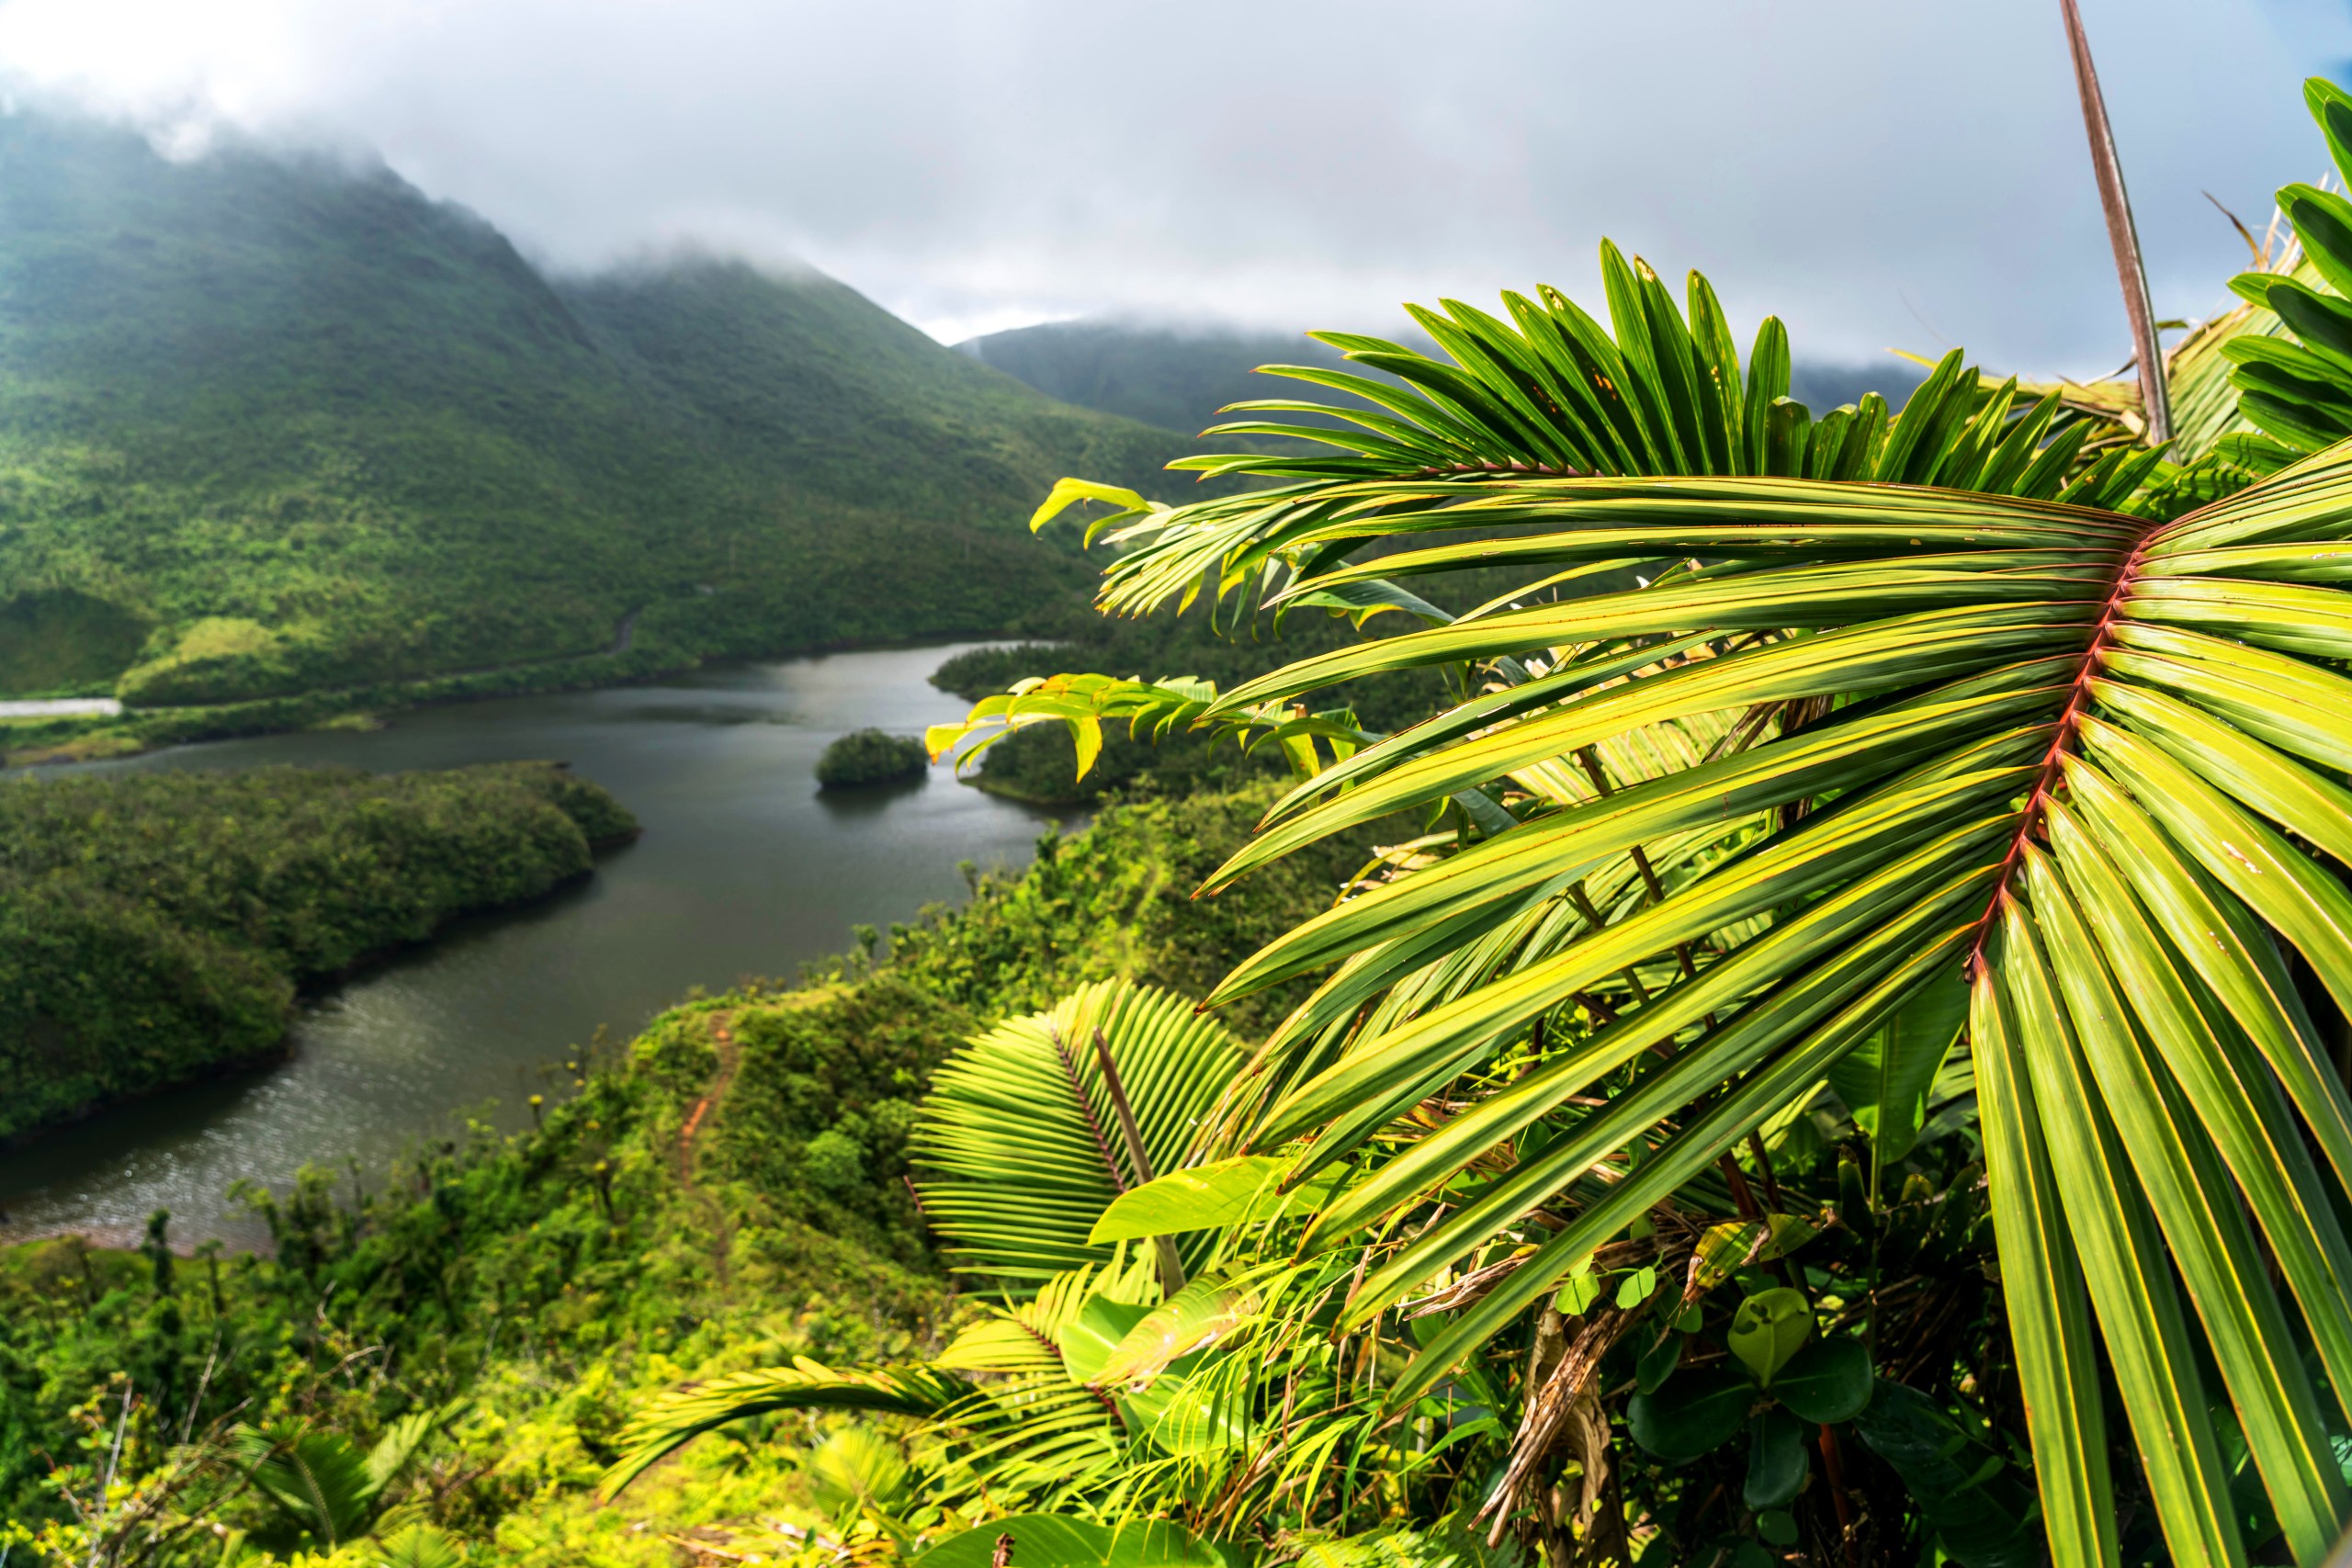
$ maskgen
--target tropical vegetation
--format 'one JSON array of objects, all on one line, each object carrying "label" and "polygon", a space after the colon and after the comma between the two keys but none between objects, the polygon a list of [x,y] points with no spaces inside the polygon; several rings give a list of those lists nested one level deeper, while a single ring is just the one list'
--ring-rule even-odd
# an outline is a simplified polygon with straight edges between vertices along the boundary
[{"label": "tropical vegetation", "polygon": [[814,770],[820,785],[825,788],[853,787],[901,781],[921,775],[929,766],[929,756],[922,742],[871,728],[847,733],[828,745]]},{"label": "tropical vegetation", "polygon": [[231,1254],[156,1215],[136,1250],[54,1238],[0,1249],[0,1519],[12,1562],[401,1565],[458,1560],[578,1568],[668,1568],[681,1558],[714,1564],[855,1537],[870,1551],[888,1544],[865,1517],[876,1500],[902,1501],[896,1435],[852,1421],[771,1418],[667,1463],[607,1507],[593,1493],[636,1403],[687,1376],[720,1377],[795,1354],[836,1364],[910,1359],[938,1345],[974,1306],[941,1276],[934,1243],[908,1187],[919,1097],[956,1042],[1105,980],[1192,993],[1320,906],[1360,842],[1306,854],[1195,921],[1184,892],[1239,845],[1271,794],[1153,797],[1066,837],[1049,831],[1020,875],[974,871],[967,902],[932,908],[804,975],[686,1001],[624,1044],[592,1041],[549,1068],[527,1130],[511,1136],[469,1122],[390,1168],[312,1170],[288,1192],[248,1194],[274,1245]]},{"label": "tropical vegetation", "polygon": [[[385,169],[220,141],[198,157],[166,157],[136,132],[14,105],[0,114],[0,698],[112,694],[198,732],[307,723],[324,711],[475,690],[594,683],[733,656],[1015,629],[1029,606],[1073,597],[1085,573],[1065,552],[1035,550],[1017,525],[1035,490],[1072,465],[1140,482],[1183,448],[1176,435],[1059,403],[939,344],[829,277],[686,255],[584,277],[542,273],[481,218],[429,198]],[[113,727],[137,740],[175,738],[134,718]],[[0,731],[0,750],[35,749],[49,738]]]},{"label": "tropical vegetation", "polygon": [[[1246,1565],[2321,1563],[2352,1515],[2352,684],[2344,520],[2352,503],[2352,201],[2297,185],[2228,309],[2162,353],[2143,288],[2132,291],[2136,378],[2036,387],[1947,355],[1905,399],[1817,409],[1793,396],[1788,333],[1768,319],[1742,354],[1713,290],[1603,248],[1604,321],[1554,289],[1414,311],[1428,346],[1320,333],[1345,363],[1272,367],[1316,394],[1250,401],[1226,451],[1180,464],[1230,487],[1176,507],[1109,477],[1057,485],[1036,524],[1092,507],[1085,541],[1112,547],[1101,608],[1180,630],[1070,637],[943,671],[952,689],[1005,683],[931,743],[977,763],[1050,743],[1076,775],[1127,765],[1129,798],[1015,878],[971,873],[973,893],[801,977],[689,1002],[622,1053],[581,1052],[528,1133],[433,1145],[389,1178],[317,1174],[260,1205],[274,1257],[178,1258],[159,1215],[141,1254],[46,1243],[0,1255],[0,1480],[17,1545],[47,1562],[1087,1564]],[[2352,184],[2352,96],[2315,81],[2308,98],[2340,175]],[[2120,180],[2077,53],[2124,276],[2139,272]],[[1186,639],[1222,627],[1215,668]]]},{"label": "tropical vegetation", "polygon": [[[2163,355],[2137,289],[2138,384],[2030,388],[1947,355],[1897,412],[1875,397],[1820,413],[1790,398],[1787,333],[1768,319],[1743,358],[1703,278],[1678,301],[1650,266],[1603,247],[1607,325],[1556,291],[1412,311],[1438,355],[1354,333],[1317,334],[1363,369],[1271,367],[1351,403],[1261,398],[1222,434],[1286,442],[1179,464],[1261,487],[1174,508],[1114,484],[1065,479],[1038,515],[1101,502],[1107,614],[1206,604],[1239,623],[1319,612],[1406,627],[1224,684],[1079,673],[1026,680],[933,736],[938,750],[1039,725],[1066,730],[1083,770],[1106,735],[1214,734],[1284,761],[1294,782],[1200,892],[1218,896],[1388,818],[1411,823],[1322,909],[1186,1002],[1125,985],[1080,991],[976,1038],[935,1077],[910,1141],[924,1213],[951,1266],[996,1297],[937,1353],[878,1365],[800,1360],[682,1390],[639,1413],[609,1489],[697,1434],[764,1412],[854,1409],[901,1419],[893,1492],[865,1507],[867,1531],[942,1562],[1456,1561],[1515,1549],[1556,1562],[2320,1562],[2352,1514],[2352,991],[2351,602],[2341,586],[2352,469],[2352,202],[2299,185],[2278,198],[2293,239],[2233,283],[2244,300]],[[1418,671],[1445,679],[1444,702],[1415,725],[1376,728],[1324,693]],[[2077,29],[2077,63],[2120,260],[2138,276],[2127,208]],[[2352,182],[2352,95],[2314,80],[2308,99],[2342,177]],[[1306,991],[1261,1037],[1214,1021],[1283,986]],[[1464,611],[1429,590],[1473,569],[1517,581]]]},{"label": "tropical vegetation", "polygon": [[277,1054],[282,1047],[298,989],[344,975],[366,960],[425,939],[458,914],[532,900],[590,870],[593,852],[634,835],[635,819],[603,788],[551,764],[503,764],[444,772],[373,775],[345,768],[274,767],[231,773],[179,771],[12,781],[0,788],[0,1077],[11,1089],[0,1110],[0,1137]]}]

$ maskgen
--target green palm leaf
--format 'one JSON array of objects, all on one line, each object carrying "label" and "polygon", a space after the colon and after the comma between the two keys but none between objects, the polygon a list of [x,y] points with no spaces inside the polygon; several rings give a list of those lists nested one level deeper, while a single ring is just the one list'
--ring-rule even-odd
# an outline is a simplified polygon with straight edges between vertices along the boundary
[{"label": "green palm leaf", "polygon": [[[1315,1134],[1303,1173],[1360,1148],[1396,1111],[1484,1060],[1612,974],[1696,943],[1694,971],[1388,1164],[1320,1218],[1325,1244],[1445,1182],[1536,1119],[1661,1044],[1675,1051],[1544,1156],[1440,1220],[1364,1280],[1351,1318],[1368,1318],[1637,1141],[1655,1152],[1427,1352],[1402,1398],[1553,1286],[1593,1245],[1776,1111],[1934,976],[1968,963],[2007,988],[2039,1116],[2012,1075],[1985,1104],[1987,1143],[2021,1151],[1996,1164],[1996,1213],[2045,1161],[2066,1201],[2002,1231],[2004,1247],[2075,1250],[2175,1551],[2224,1561],[2238,1551],[2219,1458],[2190,1437],[2210,1396],[2227,1402],[2301,1560],[2332,1539],[2346,1500],[2290,1320],[2305,1322],[2335,1389],[2347,1390],[2346,1243],[2325,1194],[2349,1179],[2344,1089],[2321,1060],[2318,1030],[2267,948],[2272,931],[2352,998],[2352,896],[2301,844],[2352,847],[2346,791],[2301,759],[2339,757],[2346,714],[2330,661],[2352,654],[2352,594],[2283,576],[2274,560],[2216,552],[2260,545],[2303,562],[2352,522],[2352,450],[2334,451],[2179,522],[1936,491],[1844,491],[1768,479],[1665,483],[1527,479],[1470,505],[1543,525],[1550,559],[1631,548],[1708,556],[1710,570],[1657,588],[1478,616],[1299,663],[1226,694],[1225,703],[1265,702],[1415,663],[1572,659],[1577,649],[1712,633],[1718,657],[1645,670],[1604,689],[1555,687],[1550,705],[1404,732],[1300,784],[1216,884],[1343,828],[1641,726],[1813,696],[1838,705],[1745,751],[1530,821],[1310,922],[1242,965],[1213,1001],[1330,964],[1351,998],[1394,950],[1412,961],[1562,897],[1606,854],[1691,824],[1795,806],[1806,813],[1607,924],[1413,1018],[1356,1028],[1337,1058],[1269,1103],[1255,1135],[1259,1147]],[[2057,1332],[2019,1339],[2031,1376],[2058,1390],[2079,1381],[2083,1351]],[[1966,518],[1968,548],[1911,545],[1910,517]],[[2200,1330],[2222,1386],[2200,1388],[2191,1343]],[[2287,1279],[2280,1292],[2257,1266],[2256,1229]],[[1657,521],[1627,523],[1627,499],[1656,501]],[[2301,711],[2267,703],[2264,685],[2299,693]],[[1764,935],[1723,941],[1739,920],[1765,920]],[[2087,1455],[2101,1438],[2076,1430],[2062,1446]],[[2199,911],[2227,936],[2194,935]]]},{"label": "green palm leaf", "polygon": [[791,1367],[763,1369],[722,1376],[656,1397],[636,1411],[618,1438],[624,1456],[606,1470],[599,1483],[599,1495],[609,1501],[660,1460],[701,1434],[742,1419],[783,1409],[850,1410],[926,1417],[937,1416],[974,1393],[974,1385],[956,1373],[927,1366],[837,1371],[801,1357]]},{"label": "green palm leaf", "polygon": [[[1454,305],[1419,316],[1451,365],[1370,339],[1329,339],[1410,389],[1314,376],[1381,404],[1331,457],[1267,461],[1277,489],[1128,518],[1103,601],[1120,610],[1252,585],[1277,606],[1378,582],[1507,566],[1538,574],[1523,592],[1453,620],[1301,661],[1216,695],[1198,718],[1272,713],[1329,685],[1432,664],[1481,671],[1487,683],[1449,712],[1307,772],[1209,887],[1385,814],[1521,791],[1452,854],[1374,886],[1280,939],[1226,979],[1212,1004],[1307,974],[1329,976],[1253,1060],[1239,1147],[1289,1159],[1292,1182],[1353,1162],[1304,1245],[1356,1247],[1476,1167],[1503,1172],[1370,1255],[1340,1322],[1363,1325],[1542,1210],[1566,1221],[1439,1333],[1388,1390],[1401,1407],[1551,1292],[1599,1245],[1696,1177],[1863,1050],[1879,1051],[1907,1006],[1966,974],[1996,1232],[2053,1552],[2063,1563],[2116,1561],[2100,1349],[2176,1559],[2242,1562],[2237,1513],[2208,1410],[2225,1409],[2298,1562],[2320,1555],[2348,1511],[2329,1431],[2352,1415],[2352,1259],[2338,1215],[2352,1184],[2352,1110],[2280,949],[2300,953],[2340,1011],[2352,1002],[2352,902],[2338,872],[2352,846],[2351,722],[2352,444],[2172,521],[2134,501],[2158,454],[2117,447],[2086,467],[2047,415],[1948,360],[1894,419],[1868,405],[1818,422],[1779,396],[1774,337],[1742,378],[1702,285],[1685,321],[1648,271],[1605,256],[1613,337],[1563,300],[1510,299],[1511,324]],[[1588,795],[1560,788],[1577,759],[1666,733],[1707,738]],[[1508,1051],[1534,1051],[1530,1067],[1398,1143],[1392,1122]],[[1550,601],[1560,574],[1647,561],[1643,587]],[[1606,1087],[1607,1098],[1521,1162],[1511,1141]],[[1915,1104],[1947,1040],[1896,1074],[1870,1056],[1883,1089]]]},{"label": "green palm leaf", "polygon": [[[1088,1240],[1102,1213],[1120,1193],[1182,1166],[1242,1055],[1233,1037],[1184,999],[1130,981],[1110,981],[1081,988],[1048,1012],[1011,1021],[972,1041],[939,1068],[912,1138],[924,1212],[957,1269],[1018,1282],[1112,1262],[1115,1248]],[[1125,1131],[1130,1117],[1141,1148],[1131,1145]]]},{"label": "green palm leaf", "polygon": [[[2222,435],[2236,416],[2200,392],[2197,469],[2105,435],[1948,357],[1895,417],[1873,399],[1819,417],[1786,399],[1786,337],[1769,321],[1742,370],[1711,290],[1694,277],[1681,311],[1648,267],[1604,251],[1608,328],[1554,293],[1505,297],[1507,320],[1453,303],[1415,316],[1447,358],[1344,333],[1323,338],[1386,378],[1273,367],[1356,405],[1269,399],[1240,429],[1324,443],[1326,456],[1194,458],[1201,472],[1258,471],[1272,487],[1171,510],[1114,497],[1104,608],[1131,614],[1199,596],[1336,608],[1471,570],[1517,570],[1524,586],[1468,614],[1295,663],[1198,701],[1176,720],[1204,727],[1279,716],[1329,685],[1432,665],[1461,672],[1461,702],[1397,735],[1357,738],[1298,780],[1206,890],[1390,813],[1458,808],[1461,823],[1238,966],[1211,1005],[1308,976],[1319,986],[1254,1055],[1224,1109],[1229,1146],[1333,1187],[1300,1247],[1363,1255],[1336,1328],[1347,1333],[1506,1249],[1384,1392],[1392,1411],[1442,1385],[1656,1202],[1711,1202],[1702,1177],[1830,1081],[1910,1135],[1949,1047],[1972,1065],[2006,1300],[2052,1556],[2065,1565],[2120,1561],[2111,1466],[2137,1464],[2175,1561],[2243,1562],[2238,1455],[2299,1563],[2321,1558],[2352,1510],[2334,1443],[2352,1417],[2352,1103],[2324,1045],[2352,1013],[2352,202],[2301,186],[2281,197],[2305,260],[2240,282],[2277,321],[2214,335],[2260,437]],[[2341,169],[2352,176],[2352,96],[2315,83],[2310,97]],[[1922,1008],[1947,1021],[1903,1044]],[[1345,430],[1284,421],[1337,412]]]},{"label": "green palm leaf", "polygon": [[[2222,347],[2243,415],[2263,436],[2223,447],[2216,454],[2265,468],[2322,449],[2352,434],[2352,204],[2336,193],[2301,183],[2285,187],[2277,196],[2280,212],[2292,225],[2301,261],[2291,272],[2267,268],[2240,275],[2232,284],[2238,294],[2278,322],[2285,335],[2254,332],[2231,337]],[[2352,178],[2352,94],[2316,77],[2306,85],[2306,102],[2323,132],[2339,175]]]}]

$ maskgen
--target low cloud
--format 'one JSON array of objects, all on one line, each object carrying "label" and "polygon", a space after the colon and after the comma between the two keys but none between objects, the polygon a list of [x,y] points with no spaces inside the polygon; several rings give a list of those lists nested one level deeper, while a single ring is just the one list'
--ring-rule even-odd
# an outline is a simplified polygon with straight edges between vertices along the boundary
[{"label": "low cloud", "polygon": [[[1705,269],[1739,321],[1776,310],[1810,357],[1847,359],[1964,343],[1991,364],[2087,374],[2112,367],[2127,348],[2053,0],[1988,0],[1973,7],[1817,0],[1797,6],[1717,0],[1633,6],[1573,0],[1472,0],[1439,9],[1379,0],[1103,5],[1088,0],[908,1],[888,7],[723,0],[223,0],[200,7],[143,0],[0,0],[0,55],[15,90],[133,118],[181,140],[219,125],[295,142],[370,147],[428,192],[472,206],[553,265],[589,267],[683,243],[822,266],[944,338],[1052,317],[1095,314],[1385,329],[1402,299],[1470,298],[1546,280],[1591,299],[1598,240],[1610,234],[1669,274]],[[2322,0],[2084,0],[2165,314],[2204,314],[2245,252],[2205,191],[2260,224],[2274,186],[2325,169],[2298,84],[2352,55],[2352,21]]]}]

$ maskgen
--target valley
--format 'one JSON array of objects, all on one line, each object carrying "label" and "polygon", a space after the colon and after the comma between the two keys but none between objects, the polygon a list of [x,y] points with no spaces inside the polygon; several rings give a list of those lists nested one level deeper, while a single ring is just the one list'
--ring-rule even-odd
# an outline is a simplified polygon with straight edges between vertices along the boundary
[{"label": "valley", "polygon": [[[1036,549],[1023,526],[1036,493],[1064,471],[1105,471],[1144,483],[1185,445],[1172,434],[1052,400],[935,343],[830,278],[684,254],[590,277],[541,273],[479,217],[431,200],[379,165],[229,146],[175,162],[131,131],[16,111],[0,115],[0,700],[120,696],[139,740],[284,726],[324,711],[421,697],[593,684],[723,658],[1007,630],[1076,594],[1084,573],[1066,552]],[[79,731],[9,722],[0,750],[32,750]],[[178,716],[141,730],[137,713]]]},{"label": "valley", "polygon": [[[2351,605],[2339,557],[2352,491],[2352,203],[2296,185],[2206,321],[2159,320],[2080,15],[2061,6],[2093,163],[2132,370],[2032,382],[1969,360],[1819,363],[1754,296],[1601,238],[1587,299],[1522,276],[1452,298],[1453,244],[1579,186],[1548,152],[1492,186],[1454,179],[1449,140],[1538,143],[1479,115],[1357,117],[1342,155],[1306,134],[1337,121],[1302,96],[1231,115],[1189,82],[1190,127],[1096,191],[1035,157],[993,197],[956,134],[1006,79],[967,38],[939,102],[887,95],[880,133],[778,128],[819,97],[790,74],[729,150],[801,180],[792,202],[712,209],[688,178],[558,264],[381,161],[192,120],[150,136],[0,92],[0,1568],[2007,1568],[2339,1562],[2352,1548]],[[1103,315],[939,341],[1061,299],[1166,298],[1205,276],[1227,324]],[[1353,301],[1393,277],[1435,300],[1294,338],[1242,325],[1279,292]],[[1216,216],[1169,231],[1170,153],[1219,150]],[[2313,76],[2303,100],[2339,176],[2352,177],[2352,92]],[[1305,221],[1364,168],[1385,176],[1340,256]],[[642,177],[625,93],[592,175],[598,208]],[[1858,321],[1893,237],[1845,190]],[[785,237],[831,233],[825,255],[910,318],[785,254]],[[1730,254],[1786,271],[1750,209],[1724,209]],[[1799,149],[1766,118],[1740,130],[1758,177]],[[1409,112],[1436,62],[1420,39],[1383,92]],[[1462,197],[1396,222],[1391,194],[1435,180]],[[1617,203],[1706,258],[1678,207]],[[580,65],[571,17],[533,70]],[[654,235],[729,235],[752,263]],[[1055,243],[991,240],[1007,210]]]},{"label": "valley", "polygon": [[188,1086],[25,1139],[0,1157],[0,1242],[70,1231],[128,1245],[157,1207],[171,1211],[180,1238],[266,1246],[267,1234],[230,1190],[241,1180],[284,1188],[304,1166],[380,1168],[423,1142],[462,1133],[469,1117],[507,1133],[529,1125],[533,1095],[561,1100],[572,1091],[565,1060],[604,1062],[643,1021],[696,989],[721,992],[751,976],[784,980],[849,944],[854,927],[880,928],[969,892],[956,864],[1017,870],[1057,816],[1013,807],[944,776],[869,794],[819,793],[812,770],[832,737],[870,723],[910,735],[964,708],[925,679],[954,646],[715,668],[649,685],[418,710],[382,730],[295,733],[180,748],[128,761],[40,771],[0,790],[50,790],[83,779],[231,780],[291,765],[366,769],[378,774],[562,758],[583,787],[606,789],[645,826],[643,837],[598,857],[594,873],[515,911],[474,917],[303,1000],[292,1013],[289,1057],[232,1077]]}]

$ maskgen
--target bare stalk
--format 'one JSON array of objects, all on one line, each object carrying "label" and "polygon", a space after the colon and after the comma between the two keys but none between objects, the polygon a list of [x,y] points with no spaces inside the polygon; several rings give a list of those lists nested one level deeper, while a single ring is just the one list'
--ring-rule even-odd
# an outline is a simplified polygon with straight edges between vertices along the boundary
[{"label": "bare stalk", "polygon": [[[1102,1032],[1097,1026],[1091,1033],[1098,1064],[1112,1100],[1137,1186],[1147,1184],[1155,1179],[1148,1154]],[[1163,1235],[1153,1238],[1157,1247],[1159,1269],[1164,1292],[1171,1297],[1184,1287],[1186,1277],[1172,1237]]]},{"label": "bare stalk", "polygon": [[2133,340],[2146,440],[2153,446],[2170,439],[2171,418],[2165,370],[2144,265],[2108,113],[2075,0],[2060,0],[2098,191]]}]

